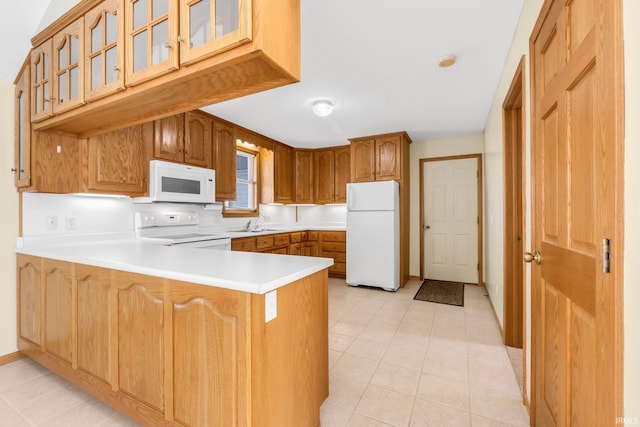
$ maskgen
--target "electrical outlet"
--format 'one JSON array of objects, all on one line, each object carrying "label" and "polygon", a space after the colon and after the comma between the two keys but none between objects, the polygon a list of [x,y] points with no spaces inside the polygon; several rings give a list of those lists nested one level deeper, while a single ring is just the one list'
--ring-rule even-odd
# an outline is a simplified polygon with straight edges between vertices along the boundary
[{"label": "electrical outlet", "polygon": [[274,291],[268,292],[265,296],[265,323],[270,321],[277,317],[277,290],[272,290]]},{"label": "electrical outlet", "polygon": [[70,216],[65,218],[65,226],[67,230],[72,230],[76,229],[76,217],[75,217]]},{"label": "electrical outlet", "polygon": [[46,219],[46,226],[47,230],[56,230],[58,227],[58,220],[57,216],[47,216]]}]

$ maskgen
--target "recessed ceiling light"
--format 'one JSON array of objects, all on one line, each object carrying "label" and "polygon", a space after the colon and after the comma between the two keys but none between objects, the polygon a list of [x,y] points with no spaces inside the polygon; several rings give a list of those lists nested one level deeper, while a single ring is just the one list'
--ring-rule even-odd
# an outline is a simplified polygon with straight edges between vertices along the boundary
[{"label": "recessed ceiling light", "polygon": [[311,108],[314,114],[320,117],[325,117],[331,114],[336,105],[334,101],[327,99],[319,99],[311,102]]},{"label": "recessed ceiling light", "polygon": [[452,66],[456,61],[456,56],[454,55],[447,55],[442,57],[441,57],[438,62],[439,66],[444,68]]}]

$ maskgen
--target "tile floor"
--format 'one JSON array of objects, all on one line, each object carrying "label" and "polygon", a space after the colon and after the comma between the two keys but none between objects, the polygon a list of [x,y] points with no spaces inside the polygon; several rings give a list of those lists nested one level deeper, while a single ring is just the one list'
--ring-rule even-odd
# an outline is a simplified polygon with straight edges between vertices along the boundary
[{"label": "tile floor", "polygon": [[[530,423],[520,392],[488,300],[478,287],[466,287],[464,308],[412,300],[420,282],[414,280],[396,293],[346,286],[344,280],[329,279],[330,395],[321,408],[322,426],[524,426]],[[27,358],[0,367],[0,426],[18,427],[23,426],[135,426],[138,425]]]}]

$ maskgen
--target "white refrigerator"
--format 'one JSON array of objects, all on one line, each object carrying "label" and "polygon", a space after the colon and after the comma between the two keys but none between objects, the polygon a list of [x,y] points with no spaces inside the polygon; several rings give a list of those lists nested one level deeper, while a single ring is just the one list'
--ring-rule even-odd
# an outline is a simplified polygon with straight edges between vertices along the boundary
[{"label": "white refrigerator", "polygon": [[400,262],[399,245],[399,184],[395,181],[382,181],[378,182],[354,183],[347,184],[347,225],[346,229],[347,243],[346,282],[352,286],[364,285],[382,288],[389,291],[396,291],[399,287],[399,266]]}]

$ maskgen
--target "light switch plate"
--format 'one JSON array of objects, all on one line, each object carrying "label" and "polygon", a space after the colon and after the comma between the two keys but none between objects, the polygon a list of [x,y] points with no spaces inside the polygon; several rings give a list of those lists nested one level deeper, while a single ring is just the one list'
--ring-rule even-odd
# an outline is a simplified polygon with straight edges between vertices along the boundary
[{"label": "light switch plate", "polygon": [[265,323],[270,321],[277,317],[277,290],[274,290],[265,294]]}]

